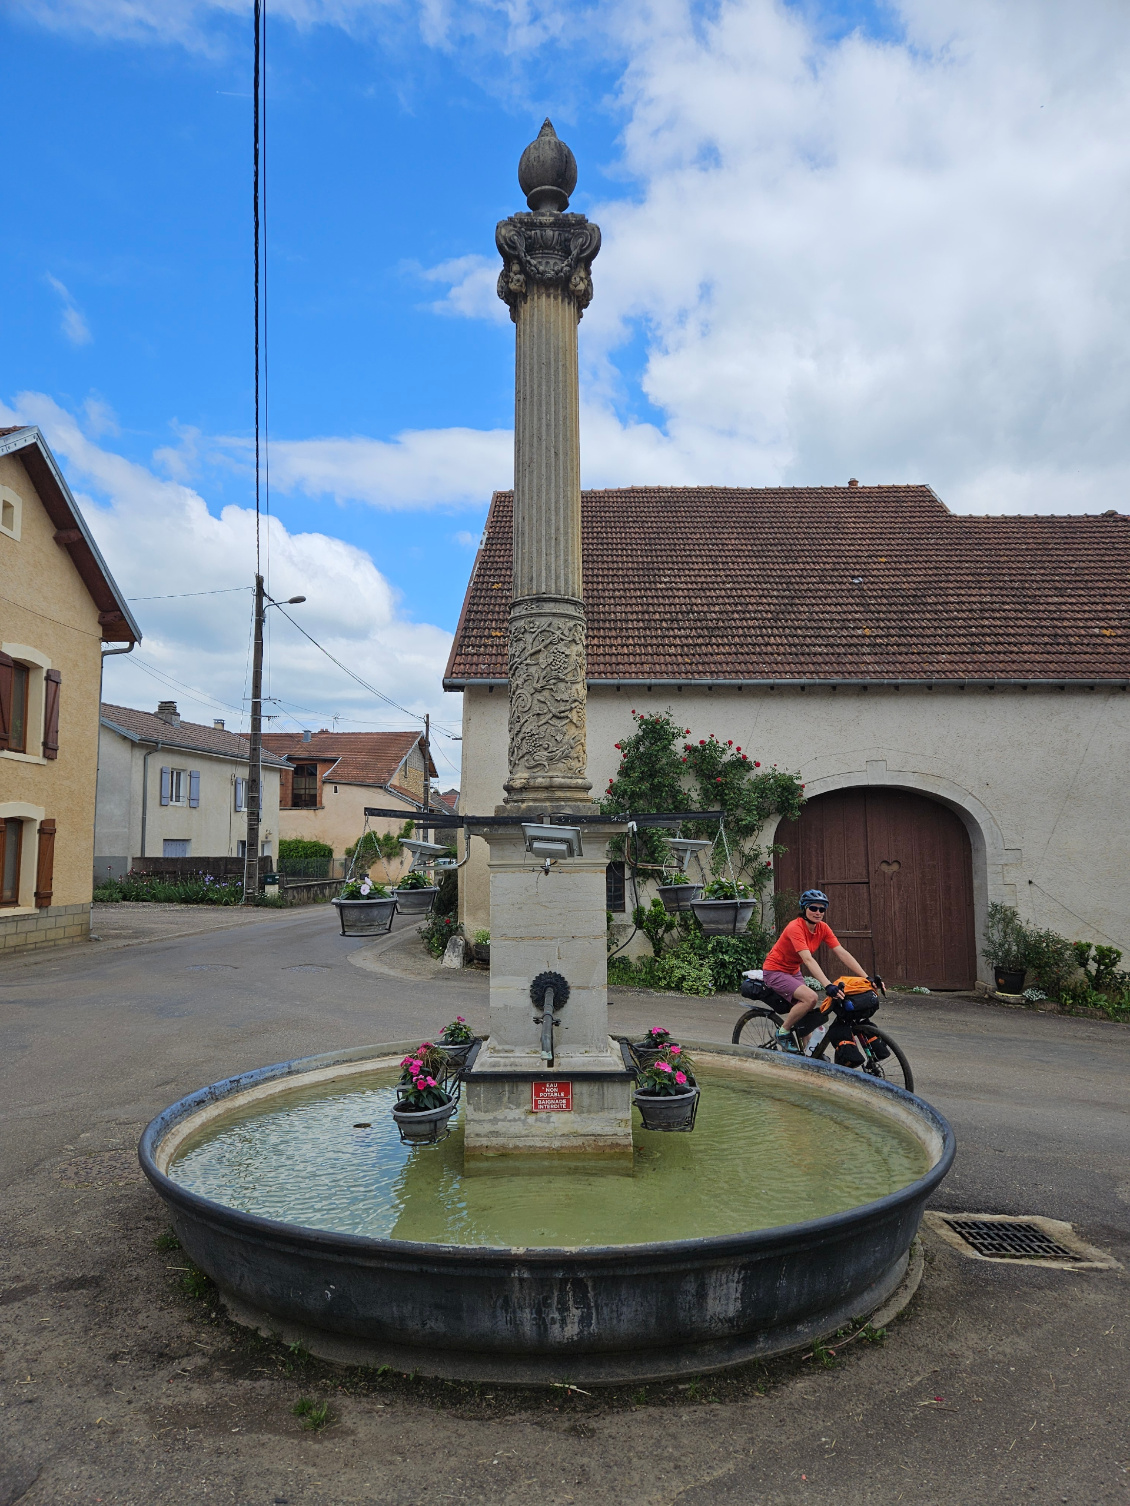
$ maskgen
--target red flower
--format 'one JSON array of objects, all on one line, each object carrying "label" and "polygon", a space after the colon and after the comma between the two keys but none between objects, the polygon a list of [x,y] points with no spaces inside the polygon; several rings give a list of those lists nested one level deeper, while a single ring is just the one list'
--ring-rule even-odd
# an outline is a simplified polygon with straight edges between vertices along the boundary
[{"label": "red flower", "polygon": [[686,735],[690,735],[691,728],[690,730],[689,728],[684,730]]},{"label": "red flower", "polygon": [[687,760],[686,756],[683,756],[681,760],[684,764]]},{"label": "red flower", "polygon": [[727,744],[727,745],[732,747],[733,745],[733,741],[728,739]]},{"label": "red flower", "polygon": [[742,761],[749,761],[747,755],[742,754]]},{"label": "red flower", "polygon": [[699,739],[699,744],[700,746],[704,746],[706,740]]},{"label": "red flower", "polygon": [[754,767],[757,768],[761,766],[759,761],[754,760]]},{"label": "red flower", "polygon": [[621,747],[621,743],[618,742],[614,744],[614,746],[618,751]]},{"label": "red flower", "polygon": [[767,870],[772,870],[772,861],[767,861],[765,866]]},{"label": "red flower", "polygon": [[722,778],[723,777],[719,776],[716,778],[716,782],[723,782]]}]

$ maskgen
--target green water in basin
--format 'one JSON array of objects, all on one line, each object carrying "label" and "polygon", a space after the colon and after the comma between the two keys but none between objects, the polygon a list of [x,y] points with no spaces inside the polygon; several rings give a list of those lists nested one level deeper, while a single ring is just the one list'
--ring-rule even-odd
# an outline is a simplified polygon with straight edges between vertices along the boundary
[{"label": "green water in basin", "polygon": [[879,1199],[921,1177],[930,1166],[926,1148],[908,1130],[853,1100],[702,1061],[696,1071],[702,1094],[696,1126],[691,1134],[645,1132],[636,1112],[633,1166],[617,1171],[579,1163],[491,1161],[464,1172],[461,1109],[449,1139],[434,1147],[403,1146],[391,1117],[397,1071],[388,1069],[280,1094],[215,1120],[182,1146],[168,1172],[177,1183],[220,1204],[288,1223],[365,1236],[471,1246],[561,1246],[629,1244],[730,1234],[818,1218]]}]

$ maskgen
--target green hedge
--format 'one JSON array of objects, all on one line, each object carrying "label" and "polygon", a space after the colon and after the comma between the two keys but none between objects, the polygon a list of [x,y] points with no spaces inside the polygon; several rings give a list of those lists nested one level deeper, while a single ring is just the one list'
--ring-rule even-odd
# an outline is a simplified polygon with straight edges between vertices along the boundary
[{"label": "green hedge", "polygon": [[288,876],[328,877],[334,854],[332,846],[316,840],[292,838],[280,840],[277,865],[278,873]]}]

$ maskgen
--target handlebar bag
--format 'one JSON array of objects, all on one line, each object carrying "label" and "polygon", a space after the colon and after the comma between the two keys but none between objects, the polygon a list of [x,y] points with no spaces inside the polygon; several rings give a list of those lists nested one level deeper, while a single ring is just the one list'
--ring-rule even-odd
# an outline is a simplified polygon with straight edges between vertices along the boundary
[{"label": "handlebar bag", "polygon": [[836,1004],[838,1016],[848,1022],[856,1022],[868,1019],[879,1009],[880,997],[867,979],[855,977],[841,977],[835,981],[844,988],[845,997]]}]

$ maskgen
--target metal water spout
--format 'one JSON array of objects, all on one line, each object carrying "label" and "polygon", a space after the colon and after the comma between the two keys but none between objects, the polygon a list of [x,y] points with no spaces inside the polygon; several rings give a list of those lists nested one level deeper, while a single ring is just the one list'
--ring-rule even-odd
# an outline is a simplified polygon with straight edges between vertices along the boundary
[{"label": "metal water spout", "polygon": [[532,981],[530,992],[533,1003],[542,1010],[542,1014],[534,1016],[534,1021],[541,1024],[541,1043],[540,1054],[550,1067],[554,1066],[555,1054],[553,1031],[561,1023],[555,1015],[567,1002],[571,987],[563,976],[555,972],[543,972]]}]

